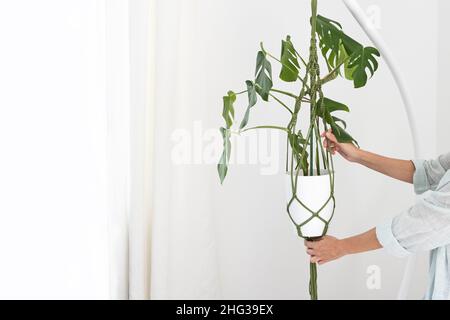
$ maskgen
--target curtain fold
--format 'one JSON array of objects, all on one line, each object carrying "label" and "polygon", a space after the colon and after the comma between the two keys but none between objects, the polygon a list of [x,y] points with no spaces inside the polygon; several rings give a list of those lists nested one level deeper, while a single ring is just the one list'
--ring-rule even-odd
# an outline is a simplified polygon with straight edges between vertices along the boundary
[{"label": "curtain fold", "polygon": [[129,1],[130,17],[130,126],[130,205],[129,228],[130,233],[129,242],[129,299],[148,299],[150,295],[150,285],[151,229],[151,223],[153,200],[153,191],[154,187],[152,183],[153,160],[154,102],[154,50],[153,6],[153,0],[135,0]]},{"label": "curtain fold", "polygon": [[109,225],[110,295],[111,299],[129,299],[129,293],[129,204],[130,132],[130,77],[129,22],[130,18],[127,1],[117,0],[100,0],[104,14],[98,19],[104,24],[103,33],[104,38],[103,42],[105,61],[105,69],[106,85],[105,90],[106,102],[108,185]]},{"label": "curtain fold", "polygon": [[[219,297],[220,293],[216,243],[214,234],[212,204],[210,193],[211,183],[216,181],[213,176],[215,172],[212,167],[194,165],[196,154],[191,154],[190,160],[177,165],[178,160],[173,154],[173,133],[182,129],[185,139],[194,143],[202,143],[195,140],[190,131],[195,121],[199,121],[198,115],[203,114],[207,106],[204,102],[205,93],[203,89],[208,81],[202,68],[204,47],[202,40],[202,30],[198,22],[198,1],[164,0],[155,2],[156,33],[155,42],[155,99],[154,108],[155,116],[154,141],[153,195],[151,299],[211,299]],[[195,153],[193,145],[189,145],[187,151]]]},{"label": "curtain fold", "polygon": [[152,46],[153,22],[151,18],[153,2],[148,0],[125,1],[121,0],[102,0],[105,10],[105,26],[106,85],[108,142],[109,212],[110,256],[110,296],[114,299],[148,299],[150,295],[150,273],[151,233],[150,226],[152,211],[152,198],[153,108],[153,90],[154,63]]}]

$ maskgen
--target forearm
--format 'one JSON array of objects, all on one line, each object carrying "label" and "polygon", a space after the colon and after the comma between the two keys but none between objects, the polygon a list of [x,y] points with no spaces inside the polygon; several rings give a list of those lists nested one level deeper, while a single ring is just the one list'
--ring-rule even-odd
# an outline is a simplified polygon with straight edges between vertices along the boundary
[{"label": "forearm", "polygon": [[359,150],[356,162],[369,168],[393,178],[409,183],[413,183],[413,179],[415,168],[413,162],[408,160],[402,160],[390,158],[382,156],[363,150]]},{"label": "forearm", "polygon": [[376,250],[382,248],[382,246],[378,240],[376,234],[376,229],[374,228],[362,234],[340,240],[342,248],[345,254],[346,255],[355,254],[370,251]]}]

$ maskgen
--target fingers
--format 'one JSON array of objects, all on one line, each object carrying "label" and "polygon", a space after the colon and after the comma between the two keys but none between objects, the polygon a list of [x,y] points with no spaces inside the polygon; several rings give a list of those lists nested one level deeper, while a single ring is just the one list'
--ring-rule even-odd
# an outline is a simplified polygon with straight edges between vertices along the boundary
[{"label": "fingers", "polygon": [[337,139],[334,134],[333,134],[331,129],[329,129],[329,130],[325,132],[325,137],[335,143],[338,143]]},{"label": "fingers", "polygon": [[321,135],[324,139],[323,140],[323,144],[324,148],[328,150],[329,150],[334,156],[336,152],[339,152],[339,144],[331,129],[330,129],[327,131],[322,133]]},{"label": "fingers", "polygon": [[335,143],[338,143],[336,136],[332,133],[331,129],[327,131],[322,133],[321,135],[322,137],[327,139]]},{"label": "fingers", "polygon": [[306,241],[305,239],[305,245],[307,248],[306,253],[312,257],[310,259],[311,263],[318,263],[320,260],[318,256],[317,255],[318,251],[314,248],[316,247],[316,243],[311,241]]},{"label": "fingers", "polygon": [[331,128],[329,129],[328,130],[321,133],[321,137],[325,137],[327,135],[325,134],[332,133],[332,129]]},{"label": "fingers", "polygon": [[317,256],[313,256],[312,258],[311,256],[310,262],[313,263],[319,263],[320,260],[319,259]]},{"label": "fingers", "polygon": [[327,139],[324,139],[323,141],[323,145],[325,149],[329,150],[333,155],[340,150],[338,145],[331,141]]},{"label": "fingers", "polygon": [[312,249],[307,249],[307,251],[306,251],[309,256],[311,256],[310,258],[310,262],[312,263],[316,263],[320,265],[321,265],[328,262],[328,260],[323,259],[318,253],[316,250]]},{"label": "fingers", "polygon": [[320,258],[316,257],[311,257],[310,262],[313,263],[317,263],[318,265],[322,265],[327,263],[331,261],[329,260],[320,260]]},{"label": "fingers", "polygon": [[307,252],[311,257],[310,258],[310,262],[313,263],[318,263],[316,264],[322,265],[331,261],[330,259],[327,259],[318,254],[315,250],[308,249]]},{"label": "fingers", "polygon": [[306,241],[304,242],[306,247],[309,249],[315,249],[317,245],[317,242],[311,241],[304,240]]}]

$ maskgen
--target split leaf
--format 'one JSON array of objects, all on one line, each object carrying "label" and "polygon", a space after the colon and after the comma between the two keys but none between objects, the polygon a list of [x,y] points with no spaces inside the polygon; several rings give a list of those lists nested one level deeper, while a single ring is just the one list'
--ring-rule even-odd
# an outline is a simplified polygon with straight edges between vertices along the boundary
[{"label": "split leaf", "polygon": [[233,124],[235,112],[234,109],[234,103],[236,100],[236,95],[233,91],[229,91],[227,95],[223,97],[223,109],[222,116],[224,119],[226,124],[226,128],[229,129]]},{"label": "split leaf", "polygon": [[352,75],[354,82],[355,88],[360,88],[365,86],[367,82],[368,78],[367,73],[367,69],[370,73],[370,76],[372,76],[378,68],[378,63],[376,57],[380,56],[378,50],[372,47],[367,47],[365,48],[361,48],[360,51],[355,52],[350,56],[350,60],[348,64],[348,69],[354,69]]},{"label": "split leaf", "polygon": [[345,130],[347,127],[347,125],[345,121],[337,117],[332,116],[334,117],[332,117],[333,119],[336,123],[338,122],[342,123],[342,124],[344,127]]},{"label": "split leaf", "polygon": [[257,86],[256,91],[261,97],[264,101],[268,101],[269,97],[270,90],[273,86],[272,77],[272,68],[270,62],[267,58],[266,53],[259,51],[257,55],[256,69],[255,74],[256,78],[255,82]]},{"label": "split leaf", "polygon": [[290,36],[287,36],[286,40],[282,40],[281,58],[280,59],[282,66],[280,74],[280,79],[287,82],[295,82],[298,78],[300,66],[297,57],[296,51],[291,41]]},{"label": "split leaf", "polygon": [[[348,107],[344,104],[341,103],[325,97],[323,100],[321,99],[317,102],[318,106],[325,109],[330,114],[337,111],[343,111],[348,112],[350,111]],[[323,115],[323,111],[320,111],[319,114]]]},{"label": "split leaf", "polygon": [[246,112],[242,121],[240,125],[240,129],[242,129],[248,124],[250,112],[251,108],[257,103],[257,96],[255,84],[251,81],[246,81],[248,97],[248,106]]},{"label": "split leaf", "polygon": [[228,171],[229,162],[231,153],[231,149],[230,132],[228,129],[222,127],[220,130],[221,133],[223,138],[223,152],[217,167],[219,176],[221,183],[222,185],[223,183]]},{"label": "split leaf", "polygon": [[334,121],[334,120],[330,122],[330,125],[332,129],[332,131],[339,143],[354,143],[358,146],[359,146],[357,141],[344,129],[341,127]]},{"label": "split leaf", "polygon": [[300,165],[304,173],[307,173],[309,167],[308,160],[309,155],[308,152],[303,147],[308,145],[307,141],[304,138],[300,130],[297,134],[293,133],[288,133],[289,144],[290,144],[293,154],[296,160],[297,165],[296,170]]},{"label": "split leaf", "polygon": [[377,57],[381,57],[379,51],[373,47],[365,47],[344,33],[340,24],[337,22],[319,15],[317,18],[317,33],[319,37],[321,51],[328,64],[329,68],[333,69],[344,63],[345,74],[346,78],[353,81],[355,88],[360,88],[366,85],[368,78],[367,71],[372,77],[378,67]]},{"label": "split leaf", "polygon": [[[340,111],[349,112],[349,109],[346,105],[330,99],[325,97],[323,100],[321,98],[318,102],[318,116],[325,120],[331,127],[336,138],[340,143],[354,143],[358,145],[357,141],[345,130],[347,124],[343,120],[333,116],[332,115],[333,112]],[[344,128],[338,125],[337,122],[341,122],[343,124]]]}]

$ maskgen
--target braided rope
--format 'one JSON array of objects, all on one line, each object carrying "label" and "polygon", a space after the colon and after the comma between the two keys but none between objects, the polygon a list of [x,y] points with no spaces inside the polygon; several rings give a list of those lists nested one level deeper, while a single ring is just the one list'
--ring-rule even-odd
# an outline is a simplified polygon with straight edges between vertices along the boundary
[{"label": "braided rope", "polygon": [[[320,67],[318,61],[316,33],[315,25],[317,14],[317,0],[312,0],[312,27],[310,47],[310,55],[301,92],[296,102],[293,115],[288,127],[289,132],[295,134],[298,116],[301,108],[302,100],[308,93],[310,97],[310,118],[311,123],[303,147],[301,156],[295,160],[301,161],[305,158],[308,141],[313,151],[313,142],[316,141],[316,160],[317,174],[320,175],[320,167],[319,150],[322,157],[324,171],[328,173],[330,185],[330,195],[326,201],[316,212],[310,208],[297,197],[298,185],[298,179],[301,169],[300,162],[294,167],[294,152],[292,152],[290,160],[290,172],[292,192],[292,196],[287,206],[287,211],[290,219],[295,226],[299,237],[312,241],[317,240],[303,236],[302,228],[314,219],[318,219],[324,223],[324,228],[322,234],[318,238],[324,237],[327,233],[329,225],[334,216],[335,208],[334,185],[334,165],[332,156],[329,150],[325,150],[320,140],[320,136],[318,108],[324,109],[323,103],[324,99],[320,77]],[[317,287],[317,267],[315,263],[310,263],[310,279],[309,288],[311,299],[318,300]],[[296,202],[310,213],[310,217],[298,224],[293,218],[291,212],[291,206]],[[328,221],[321,217],[320,213],[328,206],[331,201],[333,205],[331,217]],[[323,126],[326,132],[329,128],[324,118],[322,118]],[[310,175],[313,175],[313,160],[309,163],[311,171]],[[319,107],[317,101],[323,102]],[[310,153],[311,159],[313,159],[313,152]],[[308,91],[308,81],[310,85]]]}]

